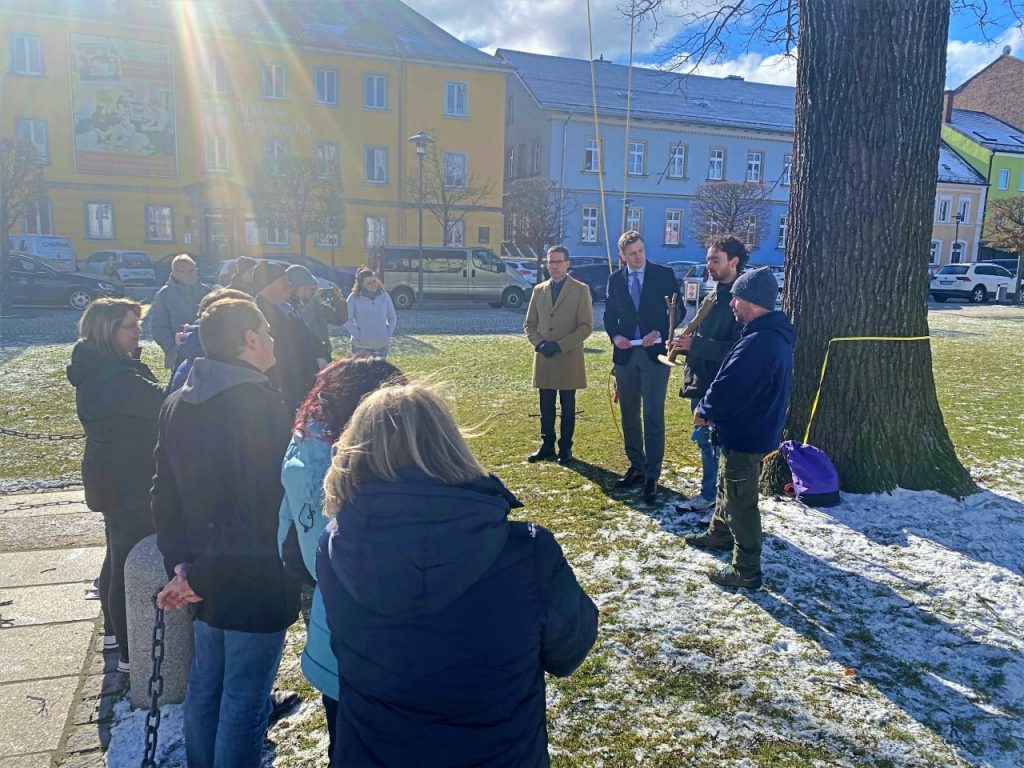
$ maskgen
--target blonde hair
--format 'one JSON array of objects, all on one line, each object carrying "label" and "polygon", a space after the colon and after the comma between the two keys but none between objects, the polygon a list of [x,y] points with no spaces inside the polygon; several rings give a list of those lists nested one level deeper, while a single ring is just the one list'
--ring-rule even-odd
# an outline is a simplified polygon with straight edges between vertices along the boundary
[{"label": "blonde hair", "polygon": [[324,481],[325,502],[324,513],[332,518],[343,505],[353,499],[359,486],[370,481],[397,482],[399,470],[414,467],[440,482],[451,485],[465,483],[487,476],[487,472],[473,454],[444,400],[433,387],[424,383],[385,386],[367,395],[358,406],[335,446],[335,454]]},{"label": "blonde hair", "polygon": [[80,340],[89,341],[102,355],[110,357],[124,357],[125,353],[118,348],[116,341],[116,335],[120,324],[127,312],[133,312],[141,319],[143,315],[141,305],[129,299],[121,298],[98,298],[87,306],[79,322],[78,328]]}]

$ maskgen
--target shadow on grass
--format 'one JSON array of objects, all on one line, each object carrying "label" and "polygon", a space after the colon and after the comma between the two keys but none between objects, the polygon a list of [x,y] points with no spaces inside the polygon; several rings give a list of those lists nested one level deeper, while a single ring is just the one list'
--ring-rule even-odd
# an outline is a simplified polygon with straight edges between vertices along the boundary
[{"label": "shadow on grass", "polygon": [[749,594],[750,599],[781,623],[826,649],[836,662],[851,671],[851,686],[859,680],[873,685],[892,702],[948,742],[964,759],[975,761],[991,753],[991,743],[1000,744],[1005,760],[991,765],[1007,768],[1022,765],[1024,743],[1018,733],[1024,708],[1017,695],[1024,676],[1024,662],[1018,652],[974,639],[977,634],[962,620],[959,627],[905,597],[888,586],[827,563],[779,537],[767,537],[764,552],[765,577],[768,590]]},{"label": "shadow on grass", "polygon": [[[683,498],[675,491],[659,483],[658,496],[655,502],[647,503],[642,500],[642,485],[638,484],[627,488],[617,488],[615,484],[622,474],[610,470],[605,467],[586,462],[576,458],[569,468],[594,483],[606,497],[613,499],[636,511],[651,517],[661,523],[663,528],[679,535],[691,530],[676,531],[668,527],[670,511],[674,509],[673,504],[681,502]],[[627,469],[623,466],[622,473]]]}]

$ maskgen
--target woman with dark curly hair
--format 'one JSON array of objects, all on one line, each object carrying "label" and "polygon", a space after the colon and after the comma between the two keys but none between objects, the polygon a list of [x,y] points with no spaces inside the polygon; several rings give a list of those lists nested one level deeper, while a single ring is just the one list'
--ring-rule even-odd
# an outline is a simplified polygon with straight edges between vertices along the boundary
[{"label": "woman with dark curly hair", "polygon": [[124,575],[125,560],[136,543],[154,532],[150,508],[150,492],[154,471],[153,453],[157,434],[157,418],[165,393],[150,369],[139,360],[142,306],[128,299],[100,298],[88,305],[79,322],[79,340],[73,350],[66,377],[76,389],[77,414],[86,435],[82,472],[87,507],[104,515],[107,551],[98,587],[105,620],[104,650],[120,650],[119,671],[127,672],[129,667]]},{"label": "woman with dark curly hair", "polygon": [[[285,492],[280,511],[279,542],[284,555],[284,544],[293,529],[297,535],[305,567],[315,581],[315,555],[320,536],[327,522],[323,514],[323,479],[330,465],[332,447],[363,397],[382,386],[406,382],[400,370],[380,357],[343,359],[332,364],[319,373],[313,389],[297,411],[292,440],[286,452],[282,467],[282,482]],[[314,592],[307,630],[307,642],[301,661],[303,671],[310,683],[322,693],[330,738],[329,757],[333,751],[339,692],[337,663],[332,651],[321,595],[318,587]]]}]

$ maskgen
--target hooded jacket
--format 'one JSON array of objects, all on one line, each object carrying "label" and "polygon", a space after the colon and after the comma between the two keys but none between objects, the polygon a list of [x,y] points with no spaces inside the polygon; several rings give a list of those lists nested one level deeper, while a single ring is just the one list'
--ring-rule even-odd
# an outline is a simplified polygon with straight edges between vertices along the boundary
[{"label": "hooded jacket", "polygon": [[788,404],[792,375],[792,360],[795,331],[787,316],[782,311],[771,311],[745,326],[737,343],[732,347],[707,392],[695,408],[695,413],[714,424],[720,443],[728,449],[746,453],[768,453],[778,448]]},{"label": "hooded jacket", "polygon": [[509,508],[522,506],[493,475],[465,485],[444,485],[416,469],[401,471],[398,483],[376,482],[364,484],[327,527],[320,541],[316,564],[334,651],[339,663],[341,691],[333,766],[376,765],[412,767],[471,765],[520,767],[548,765],[544,673],[567,676],[582,662],[596,638],[597,609],[581,589],[552,534],[533,523],[508,522]]},{"label": "hooded jacket", "polygon": [[177,563],[190,562],[189,585],[204,599],[196,604],[197,618],[218,629],[252,632],[274,632],[288,627],[298,615],[298,583],[286,573],[277,548],[277,515],[282,496],[280,465],[290,434],[290,417],[264,374],[243,362],[229,363],[202,357],[197,358],[183,387],[168,397],[160,413],[152,503],[158,545],[169,575]]},{"label": "hooded jacket", "polygon": [[164,352],[164,367],[173,370],[177,355],[175,335],[184,325],[196,323],[198,306],[203,297],[212,290],[211,286],[198,281],[190,285],[181,282],[171,273],[166,284],[157,291],[147,316],[150,321],[153,338]]},{"label": "hooded jacket", "polygon": [[86,435],[82,472],[87,506],[92,510],[110,514],[148,510],[149,493],[153,475],[153,453],[157,432],[157,418],[163,399],[163,390],[150,369],[141,362],[125,356],[116,358],[101,354],[92,343],[81,339],[75,346],[66,373],[69,382],[75,387],[77,414]]}]

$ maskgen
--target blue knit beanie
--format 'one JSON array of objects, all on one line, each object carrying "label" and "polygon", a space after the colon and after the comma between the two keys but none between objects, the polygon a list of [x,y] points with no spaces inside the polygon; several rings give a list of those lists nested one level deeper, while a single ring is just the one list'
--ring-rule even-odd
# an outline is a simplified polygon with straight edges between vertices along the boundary
[{"label": "blue knit beanie", "polygon": [[750,271],[745,271],[734,281],[731,291],[732,296],[740,298],[771,311],[775,309],[778,293],[778,282],[770,267],[761,267]]}]

